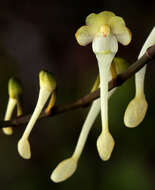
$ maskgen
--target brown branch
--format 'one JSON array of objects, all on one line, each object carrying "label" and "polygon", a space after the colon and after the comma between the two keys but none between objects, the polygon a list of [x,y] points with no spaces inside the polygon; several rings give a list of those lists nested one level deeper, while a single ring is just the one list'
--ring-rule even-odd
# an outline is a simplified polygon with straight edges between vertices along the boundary
[{"label": "brown branch", "polygon": [[[150,60],[155,60],[155,45],[154,45],[147,49],[146,53],[138,60],[130,66],[128,68],[126,71],[120,74],[115,78],[109,82],[109,91],[114,88],[121,85],[138,71],[146,64],[150,62]],[[94,100],[99,97],[100,93],[100,89],[88,94],[74,102],[70,104],[62,105],[54,107],[51,114],[48,116],[47,117],[43,111],[38,119],[44,119],[48,117],[52,117],[59,114],[79,108],[84,107],[85,107],[91,103]],[[27,114],[29,115],[25,115],[16,118],[11,121],[0,121],[0,128],[11,126],[15,127],[18,126],[22,125],[27,124],[31,116],[31,114]]]}]

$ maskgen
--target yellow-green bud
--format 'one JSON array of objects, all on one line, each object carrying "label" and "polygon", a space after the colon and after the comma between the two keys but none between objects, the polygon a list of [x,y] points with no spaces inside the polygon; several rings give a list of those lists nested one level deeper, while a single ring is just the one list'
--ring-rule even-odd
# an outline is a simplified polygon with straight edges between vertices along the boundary
[{"label": "yellow-green bud", "polygon": [[10,98],[16,99],[20,98],[18,97],[21,96],[23,89],[22,91],[22,86],[19,80],[15,77],[11,77],[9,80],[8,86],[8,90]]},{"label": "yellow-green bud", "polygon": [[121,74],[120,73],[126,70],[129,64],[124,58],[118,57],[116,57],[113,59],[113,63],[117,74]]},{"label": "yellow-green bud", "polygon": [[43,88],[41,87],[49,89],[50,91],[54,91],[56,88],[56,81],[52,73],[51,72],[47,72],[43,70],[42,71],[41,70],[39,74],[40,82],[40,87]]}]

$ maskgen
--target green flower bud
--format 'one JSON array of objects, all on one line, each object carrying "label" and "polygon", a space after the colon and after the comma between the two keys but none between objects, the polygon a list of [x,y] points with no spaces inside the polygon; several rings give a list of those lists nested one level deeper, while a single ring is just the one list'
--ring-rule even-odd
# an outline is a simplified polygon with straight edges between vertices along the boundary
[{"label": "green flower bud", "polygon": [[10,98],[17,99],[21,96],[23,89],[22,91],[22,86],[19,80],[15,77],[11,77],[8,84],[8,89]]},{"label": "green flower bud", "polygon": [[49,89],[50,91],[54,91],[56,88],[56,81],[52,73],[51,72],[47,72],[42,70],[42,72],[41,70],[39,74],[40,82],[40,87],[43,88]]},{"label": "green flower bud", "polygon": [[129,65],[129,63],[123,58],[119,57],[115,57],[113,60],[113,64],[115,68],[117,74],[119,74],[125,71]]}]

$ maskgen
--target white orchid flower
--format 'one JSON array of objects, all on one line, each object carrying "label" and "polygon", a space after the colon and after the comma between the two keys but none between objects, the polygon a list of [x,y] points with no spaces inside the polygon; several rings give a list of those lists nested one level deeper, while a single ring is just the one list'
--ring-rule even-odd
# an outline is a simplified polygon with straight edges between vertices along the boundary
[{"label": "white orchid flower", "polygon": [[102,160],[108,160],[112,152],[114,145],[114,141],[109,131],[108,122],[108,100],[107,102],[108,96],[108,76],[110,68],[112,61],[118,50],[118,42],[124,45],[128,45],[131,40],[131,34],[129,30],[126,26],[124,20],[120,17],[111,12],[105,11],[98,14],[91,13],[86,19],[86,26],[82,26],[76,33],[76,38],[79,44],[84,46],[92,42],[92,49],[96,56],[98,62],[100,78],[100,88],[101,96],[100,94],[101,102],[101,111],[102,127],[102,131],[97,141],[97,146],[98,152]]},{"label": "white orchid flower", "polygon": [[124,21],[121,17],[115,16],[115,14],[109,11],[105,11],[98,14],[91,13],[86,19],[86,25],[81,27],[75,34],[77,40],[80,45],[84,46],[92,42],[92,49],[96,56],[98,62],[100,79],[100,99],[94,101],[91,108],[83,127],[76,147],[74,152],[71,158],[65,160],[58,165],[51,175],[51,179],[55,182],[60,182],[65,180],[71,176],[75,171],[77,167],[77,164],[81,154],[91,127],[101,108],[102,126],[102,132],[97,141],[97,148],[100,156],[102,160],[108,160],[110,156],[114,146],[114,141],[109,131],[108,126],[108,86],[110,67],[113,60],[117,52],[118,48],[118,41],[124,45],[130,44],[131,38],[131,34],[129,30],[126,26]]},{"label": "white orchid flower", "polygon": [[[57,183],[65,180],[72,176],[75,171],[76,171],[78,163],[79,160],[83,150],[91,128],[93,125],[96,118],[100,112],[101,108],[101,105],[100,98],[99,98],[93,102],[89,112],[85,121],[82,128],[76,147],[74,152],[72,156],[69,158],[59,163],[58,165],[52,173],[51,177],[51,181],[52,180]],[[123,59],[119,58],[115,58],[111,66],[111,68],[109,74],[109,81],[113,78],[115,78],[117,74],[121,73],[123,71],[127,68],[127,62]],[[99,85],[99,77],[97,77],[97,79],[91,91],[93,91],[97,89]],[[109,92],[109,99],[113,93],[116,89],[116,88]]]}]

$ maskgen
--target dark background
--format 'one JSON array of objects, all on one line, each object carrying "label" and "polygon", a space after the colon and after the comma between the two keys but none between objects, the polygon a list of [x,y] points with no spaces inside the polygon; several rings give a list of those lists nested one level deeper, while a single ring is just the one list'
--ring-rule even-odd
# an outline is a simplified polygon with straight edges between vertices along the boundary
[{"label": "dark background", "polygon": [[[91,45],[84,47],[79,46],[76,41],[74,35],[77,29],[84,24],[86,16],[93,12],[97,13],[107,9],[124,18],[133,35],[132,43],[127,48],[120,45],[118,55],[123,57],[131,63],[136,60],[141,47],[145,39],[154,25],[155,17],[155,1],[128,1],[118,0],[86,1],[82,0],[74,1],[46,0],[42,1],[18,0],[6,0],[1,2],[0,7],[0,114],[0,118],[3,119],[8,100],[7,85],[9,77],[15,75],[21,79],[24,87],[24,94],[23,98],[25,114],[32,112],[35,106],[37,100],[39,88],[38,81],[38,74],[41,69],[45,69],[54,72],[58,85],[57,104],[69,103],[86,94],[90,90],[98,72],[98,69],[95,57],[91,50]],[[99,135],[101,129],[100,116],[97,120],[90,134],[76,172],[71,178],[64,182],[59,184],[54,184],[50,179],[50,174],[59,162],[71,155],[75,146],[83,123],[88,112],[88,108],[73,111],[51,118],[39,121],[32,132],[30,138],[32,153],[32,160],[24,160],[18,155],[17,148],[17,143],[24,130],[25,126],[15,128],[13,136],[6,136],[0,131],[0,189],[13,190],[25,190],[54,189],[59,190],[80,189],[99,190],[103,189],[112,190],[155,190],[155,130],[154,126],[155,102],[154,78],[155,67],[152,62],[148,67],[146,79],[145,91],[149,106],[147,114],[141,125],[134,129],[129,129],[124,126],[123,121],[123,117],[125,109],[129,101],[134,95],[134,81],[132,78],[122,86],[113,96],[109,104],[109,117],[110,129],[116,143],[111,159],[107,162],[102,162],[99,157],[96,148],[96,140]]]}]

